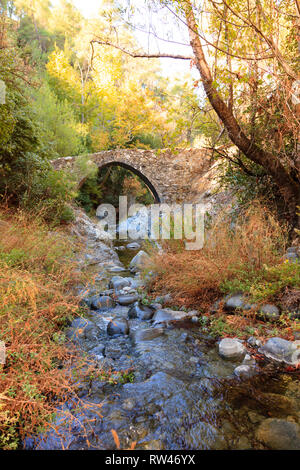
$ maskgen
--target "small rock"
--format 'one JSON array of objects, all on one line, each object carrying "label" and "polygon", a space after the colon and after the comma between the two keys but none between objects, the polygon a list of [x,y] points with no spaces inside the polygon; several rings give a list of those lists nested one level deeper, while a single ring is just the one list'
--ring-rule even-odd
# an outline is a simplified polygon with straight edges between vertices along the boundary
[{"label": "small rock", "polygon": [[273,450],[300,450],[300,428],[298,424],[294,423],[281,419],[276,419],[270,418],[263,421],[260,425],[256,432],[256,439],[264,443],[268,447]]},{"label": "small rock", "polygon": [[261,307],[257,313],[257,317],[262,320],[265,321],[278,321],[280,317],[280,311],[278,307],[274,305],[270,304],[266,304]]},{"label": "small rock", "polygon": [[126,319],[120,318],[116,318],[112,320],[111,320],[107,326],[107,332],[109,336],[124,335],[128,335],[129,333],[129,327],[128,322]]},{"label": "small rock", "polygon": [[127,286],[125,287],[123,287],[122,291],[126,293],[127,293],[133,290],[131,287]]},{"label": "small rock", "polygon": [[298,253],[294,252],[289,252],[285,254],[283,258],[285,260],[283,261],[288,261],[290,263],[294,263],[299,262],[299,257]]},{"label": "small rock", "polygon": [[[100,368],[106,371],[109,370],[113,370],[115,365],[114,360],[112,358],[108,358],[104,357],[100,362],[99,367],[100,365]],[[93,384],[93,381],[92,382]]]},{"label": "small rock", "polygon": [[163,305],[167,304],[171,302],[172,302],[172,298],[171,294],[167,294],[165,295],[156,297],[155,300],[155,302],[160,304]]},{"label": "small rock", "polygon": [[125,278],[121,278],[117,279],[113,280],[115,281],[111,281],[113,288],[115,291],[119,291],[123,289],[125,287],[130,287],[130,281]]},{"label": "small rock", "polygon": [[296,253],[297,255],[298,251],[298,247],[294,246],[291,246],[293,247],[290,247],[287,249],[287,253]]},{"label": "small rock", "polygon": [[247,310],[254,309],[256,305],[249,304],[244,294],[236,294],[234,295],[226,298],[225,301],[224,308],[226,312],[235,312],[235,310]]},{"label": "small rock", "polygon": [[190,315],[186,312],[180,311],[175,311],[168,309],[162,309],[156,311],[153,317],[154,324],[157,324],[174,321],[182,321],[186,319],[190,319]]},{"label": "small rock", "polygon": [[264,416],[257,413],[253,411],[249,411],[248,413],[248,417],[251,423],[254,424],[260,423],[260,422],[264,420]]},{"label": "small rock", "polygon": [[162,309],[162,304],[160,303],[153,302],[155,303],[151,303],[149,306],[149,307],[155,309],[153,310],[157,310]]},{"label": "small rock", "polygon": [[234,369],[234,375],[241,378],[250,378],[254,376],[257,372],[256,368],[250,365],[240,365]]},{"label": "small rock", "polygon": [[219,353],[223,358],[228,359],[236,359],[240,358],[244,356],[246,352],[246,350],[242,343],[237,340],[238,339],[232,338],[225,338],[220,341],[219,346]]},{"label": "small rock", "polygon": [[138,300],[138,296],[137,294],[135,295],[119,295],[117,298],[117,302],[121,305],[125,306],[130,305],[137,301]]},{"label": "small rock", "polygon": [[135,304],[131,306],[128,312],[128,317],[131,319],[135,318],[139,318],[141,320],[149,320],[153,317],[154,313],[154,309],[151,308],[140,303],[141,302],[136,302]]},{"label": "small rock", "polygon": [[275,412],[279,412],[290,413],[297,410],[297,404],[295,400],[291,397],[289,397],[269,392],[268,393],[264,393],[263,392],[262,397],[266,404],[266,407],[270,410],[274,411]]},{"label": "small rock", "polygon": [[125,271],[125,268],[121,266],[111,266],[113,267],[109,267],[108,270],[110,272],[114,273],[121,272]]},{"label": "small rock", "polygon": [[295,343],[281,338],[276,337],[268,340],[266,344],[259,349],[259,352],[263,354],[270,359],[278,362],[282,362],[297,367],[300,363],[300,350]]},{"label": "small rock", "polygon": [[248,338],[247,342],[250,346],[254,347],[258,347],[262,346],[262,344],[261,340],[252,336]]},{"label": "small rock", "polygon": [[94,310],[106,310],[115,307],[116,303],[115,302],[111,297],[107,296],[98,296],[94,298],[93,297],[91,304],[91,309]]},{"label": "small rock", "polygon": [[126,248],[129,249],[134,250],[138,250],[140,248],[140,244],[136,242],[133,242],[128,244],[127,243]]},{"label": "small rock", "polygon": [[243,294],[238,294],[231,296],[225,301],[224,308],[227,311],[231,312],[239,308],[240,309],[242,309],[245,303],[245,299]]},{"label": "small rock", "polygon": [[186,332],[183,332],[179,339],[181,342],[185,342],[187,341],[189,336],[188,335]]}]

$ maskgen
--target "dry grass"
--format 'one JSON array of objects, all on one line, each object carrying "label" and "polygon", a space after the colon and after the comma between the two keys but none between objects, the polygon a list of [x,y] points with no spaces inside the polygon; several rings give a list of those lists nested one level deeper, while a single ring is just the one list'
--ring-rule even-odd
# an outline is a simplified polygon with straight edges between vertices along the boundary
[{"label": "dry grass", "polygon": [[72,286],[79,281],[75,274],[70,243],[63,235],[56,235],[49,233],[47,227],[36,218],[22,212],[14,213],[1,206],[0,211],[0,340],[4,342],[6,347],[6,362],[0,371],[0,448],[13,449],[19,445],[19,439],[29,435],[42,428],[50,419],[55,410],[54,400],[63,401],[73,396],[75,392],[71,379],[64,370],[56,367],[70,358],[70,352],[64,345],[64,336],[61,332],[62,327],[78,310],[78,299],[72,295]]},{"label": "dry grass", "polygon": [[230,282],[252,283],[259,278],[264,265],[273,266],[279,263],[286,247],[287,231],[285,227],[279,224],[265,208],[257,202],[247,212],[240,216],[233,231],[228,220],[218,220],[215,224],[206,234],[206,240],[204,248],[198,251],[185,251],[182,244],[175,243],[165,243],[164,247],[166,251],[163,255],[153,255],[153,264],[152,269],[157,272],[158,276],[151,287],[155,293],[170,292],[177,303],[195,307],[207,307],[224,292],[224,285],[230,286]]}]

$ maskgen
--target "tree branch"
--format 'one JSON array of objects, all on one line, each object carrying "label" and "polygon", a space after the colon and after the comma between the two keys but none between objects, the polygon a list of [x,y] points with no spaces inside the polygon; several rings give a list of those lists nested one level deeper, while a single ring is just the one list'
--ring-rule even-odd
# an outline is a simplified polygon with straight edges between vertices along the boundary
[{"label": "tree branch", "polygon": [[91,44],[97,43],[97,44],[110,46],[116,49],[117,49],[133,58],[168,58],[184,60],[192,60],[194,56],[179,55],[175,54],[161,53],[153,53],[151,54],[147,53],[131,52],[118,45],[111,42],[107,40],[95,39],[91,41]]},{"label": "tree branch", "polygon": [[204,147],[207,149],[217,153],[221,156],[235,165],[241,168],[244,172],[246,174],[249,176],[257,178],[262,178],[267,175],[265,174],[267,173],[258,174],[254,173],[246,167],[246,166],[243,162],[239,157],[236,157],[236,160],[229,156],[230,155],[225,154],[214,147]]}]

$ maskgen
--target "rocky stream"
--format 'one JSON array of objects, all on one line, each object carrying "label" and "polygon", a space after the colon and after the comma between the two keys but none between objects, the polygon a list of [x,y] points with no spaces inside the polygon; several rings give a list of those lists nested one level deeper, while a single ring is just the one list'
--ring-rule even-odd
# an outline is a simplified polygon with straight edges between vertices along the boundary
[{"label": "rocky stream", "polygon": [[300,449],[300,395],[299,380],[295,374],[266,374],[257,367],[252,355],[260,345],[253,337],[247,341],[220,342],[201,329],[196,313],[165,307],[166,298],[160,298],[152,305],[143,305],[144,281],[140,274],[140,268],[146,255],[139,241],[117,242],[112,247],[100,240],[97,226],[85,216],[81,215],[74,234],[86,241],[86,250],[79,260],[80,265],[88,264],[92,275],[96,275],[96,279],[84,301],[89,310],[85,317],[75,318],[65,334],[82,352],[95,361],[101,374],[79,385],[79,396],[84,406],[80,408],[72,402],[58,405],[55,423],[61,424],[59,432],[49,431],[25,443],[26,449],[116,449],[116,444],[111,430],[116,430],[122,450],[134,444],[136,449],[150,450],[177,449]]}]

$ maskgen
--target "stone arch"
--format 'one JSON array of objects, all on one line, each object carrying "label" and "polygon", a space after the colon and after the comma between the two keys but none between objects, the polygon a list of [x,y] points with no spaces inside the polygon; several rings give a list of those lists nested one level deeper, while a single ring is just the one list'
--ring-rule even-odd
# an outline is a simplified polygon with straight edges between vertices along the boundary
[{"label": "stone arch", "polygon": [[[191,201],[199,191],[194,185],[195,176],[197,181],[203,175],[210,169],[212,164],[211,153],[205,149],[180,149],[176,150],[166,149],[159,151],[140,149],[116,149],[102,151],[84,156],[99,168],[109,164],[119,165],[130,170],[137,175],[143,180],[154,196],[157,202],[166,203],[182,203]],[[63,170],[75,174],[79,185],[84,178],[86,176],[76,168],[76,160],[80,157],[73,156],[71,157],[63,157],[52,161],[53,167],[57,170]]]},{"label": "stone arch", "polygon": [[159,203],[161,202],[161,198],[159,194],[154,185],[143,173],[134,167],[128,164],[121,161],[117,161],[113,160],[113,161],[102,163],[104,164],[99,164],[97,165],[99,170],[111,166],[119,166],[131,171],[133,173],[139,177],[146,185],[154,197],[155,203]]}]

